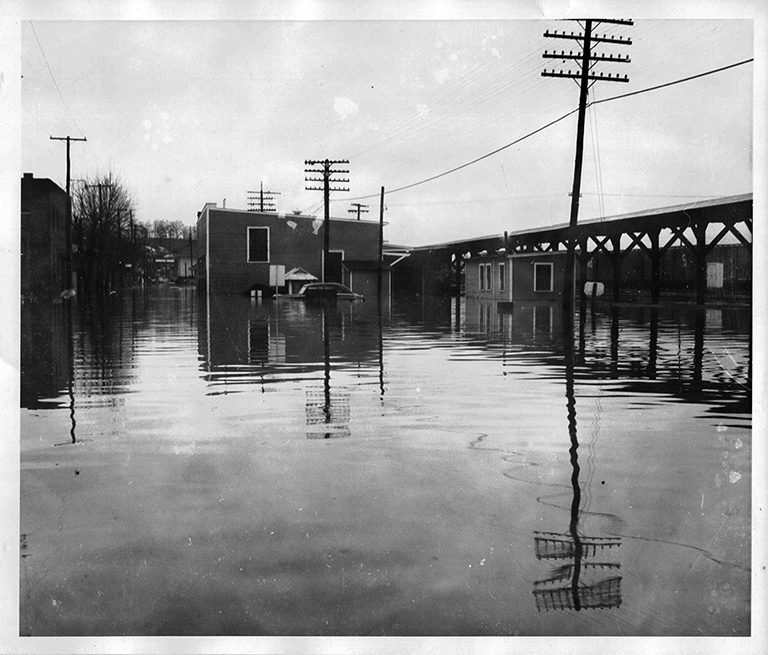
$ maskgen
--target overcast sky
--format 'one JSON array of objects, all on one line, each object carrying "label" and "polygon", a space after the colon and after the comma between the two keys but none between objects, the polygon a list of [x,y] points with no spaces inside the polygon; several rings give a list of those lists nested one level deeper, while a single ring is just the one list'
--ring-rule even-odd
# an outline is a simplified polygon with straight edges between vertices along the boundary
[{"label": "overcast sky", "polygon": [[[21,23],[21,171],[65,185],[65,145],[48,136],[85,136],[89,141],[72,145],[73,179],[111,171],[120,177],[136,201],[138,221],[179,220],[191,225],[206,201],[246,210],[248,192],[263,187],[280,193],[277,209],[322,214],[322,192],[304,190],[304,159],[349,159],[349,193],[332,193],[332,216],[348,217],[352,201],[370,205],[366,219],[378,219],[380,187],[392,190],[430,178],[509,144],[578,107],[578,87],[575,80],[544,78],[540,72],[553,63],[541,57],[545,49],[579,50],[575,43],[543,37],[545,30],[579,31],[574,21],[501,19],[489,20],[244,20],[28,21]],[[588,110],[580,218],[585,219],[752,191],[753,87],[754,64],[749,63],[699,79],[594,106]],[[576,137],[576,113],[550,127],[465,169],[385,197],[388,241],[417,245],[568,222]],[[686,78],[754,57],[751,20],[636,19],[633,27],[606,25],[596,31],[632,39],[632,46],[606,44],[597,51],[631,56],[631,64],[598,65],[598,70],[629,75],[629,83],[596,82],[590,98],[598,100]]]}]

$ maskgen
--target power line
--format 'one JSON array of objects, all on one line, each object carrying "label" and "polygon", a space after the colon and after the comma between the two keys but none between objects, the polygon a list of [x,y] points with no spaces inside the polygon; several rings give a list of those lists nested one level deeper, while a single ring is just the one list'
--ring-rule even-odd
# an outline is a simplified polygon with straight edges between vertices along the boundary
[{"label": "power line", "polygon": [[754,61],[754,57],[732,64],[691,76],[670,82],[636,91],[614,96],[600,100],[593,101],[588,105],[593,105],[620,99],[671,86],[692,80],[740,66]]},{"label": "power line", "polygon": [[[390,194],[399,191],[405,190],[434,180],[445,176],[474,164],[508,148],[542,131],[563,120],[572,114],[578,111],[578,107],[545,125],[497,149],[459,166],[421,181],[393,189],[387,192]],[[353,200],[361,200],[376,197],[377,194],[364,196],[351,199]]]},{"label": "power line", "polygon": [[40,128],[46,135],[50,136],[50,132],[44,128],[40,122],[37,118],[26,105],[22,99],[21,103],[24,108],[34,120]]},{"label": "power line", "polygon": [[[477,163],[527,139],[565,119],[578,111],[578,107],[539,128],[511,142],[473,160],[444,172],[410,184],[387,191],[389,194],[415,187],[435,180]],[[664,88],[703,77],[743,65],[754,61],[754,57],[742,61],[681,79],[623,94],[589,102],[588,107],[594,105],[612,101]],[[377,193],[349,199],[354,201],[378,197]]]},{"label": "power line", "polygon": [[53,73],[32,22],[33,21],[29,21],[30,27],[31,27],[41,53],[48,69],[50,75],[55,87],[70,118],[75,126],[84,137],[84,132],[77,123],[69,109]]}]

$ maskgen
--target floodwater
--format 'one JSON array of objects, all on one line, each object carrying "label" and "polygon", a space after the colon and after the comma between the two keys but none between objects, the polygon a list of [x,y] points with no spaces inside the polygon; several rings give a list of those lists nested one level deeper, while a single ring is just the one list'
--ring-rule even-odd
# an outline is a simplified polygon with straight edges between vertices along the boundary
[{"label": "floodwater", "polygon": [[201,297],[193,291],[166,287],[93,306],[24,306],[22,341],[20,635],[750,635],[751,420],[749,308],[606,308],[587,320],[566,348],[559,309],[548,304],[520,306],[501,314],[490,304],[415,299],[378,310],[375,302],[312,307],[291,299],[261,304],[245,297]]}]

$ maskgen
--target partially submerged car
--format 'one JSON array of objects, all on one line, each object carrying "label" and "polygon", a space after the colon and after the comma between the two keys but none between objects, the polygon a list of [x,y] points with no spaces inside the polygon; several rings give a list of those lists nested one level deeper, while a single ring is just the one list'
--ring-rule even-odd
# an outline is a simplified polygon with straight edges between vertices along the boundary
[{"label": "partially submerged car", "polygon": [[315,283],[308,283],[302,286],[297,294],[292,295],[293,298],[301,298],[309,300],[341,299],[344,300],[364,300],[364,296],[353,291],[341,283],[329,282],[317,282]]}]

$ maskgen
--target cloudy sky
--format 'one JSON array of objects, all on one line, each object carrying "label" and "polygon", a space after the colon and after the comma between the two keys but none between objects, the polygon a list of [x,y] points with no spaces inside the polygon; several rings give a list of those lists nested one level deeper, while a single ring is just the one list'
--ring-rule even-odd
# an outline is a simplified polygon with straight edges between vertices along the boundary
[{"label": "cloudy sky", "polygon": [[[307,11],[259,20],[249,13],[196,12],[196,20],[156,20],[178,15],[167,11],[102,15],[94,20],[61,20],[51,11],[28,14],[20,25],[21,85],[21,169],[65,185],[65,145],[48,136],[85,136],[88,142],[72,144],[73,178],[85,178],[110,170],[119,175],[134,197],[139,221],[180,220],[190,225],[206,201],[246,210],[249,192],[260,187],[279,192],[278,209],[322,214],[322,193],[304,190],[304,159],[349,159],[349,192],[332,194],[332,215],[347,218],[352,201],[370,205],[369,219],[378,218],[380,187],[386,187],[387,240],[416,245],[568,222],[575,150],[576,114],[479,162],[432,181],[416,184],[506,146],[576,109],[579,89],[575,80],[543,78],[540,71],[553,65],[541,56],[546,49],[579,49],[575,43],[543,37],[545,30],[579,31],[578,23],[545,18],[532,21],[535,11],[506,12],[495,19],[441,20],[438,10],[421,14],[422,20],[345,18],[338,10],[322,20],[299,20]],[[586,219],[752,191],[753,62],[699,79],[595,105],[588,109],[580,217]],[[602,25],[596,32],[633,39],[631,46],[606,44],[597,51],[631,56],[628,64],[599,65],[598,70],[629,75],[629,83],[597,82],[592,88],[592,101],[634,92],[752,59],[755,30],[751,20],[692,17],[685,11],[679,19],[636,18],[633,26]],[[140,20],[110,20],[117,15]]]}]

